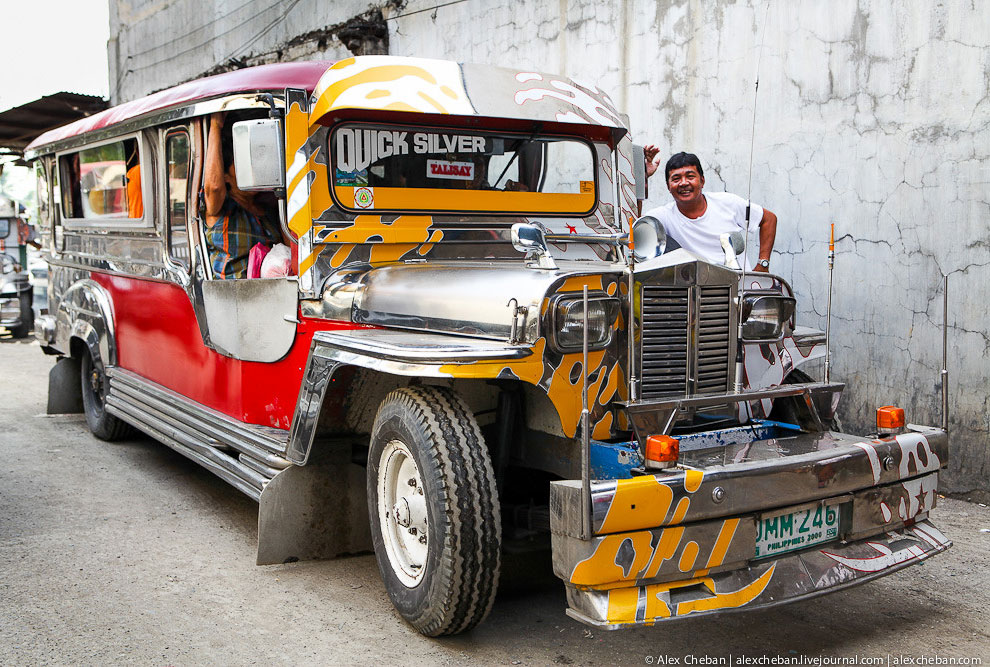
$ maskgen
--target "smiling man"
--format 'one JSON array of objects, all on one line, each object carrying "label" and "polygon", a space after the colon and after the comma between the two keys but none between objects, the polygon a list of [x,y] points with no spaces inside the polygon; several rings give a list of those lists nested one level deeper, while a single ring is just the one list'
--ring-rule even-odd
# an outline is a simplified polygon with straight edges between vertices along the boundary
[{"label": "smiling man", "polygon": [[[725,256],[719,237],[725,232],[746,231],[746,200],[729,192],[703,193],[704,177],[700,161],[696,155],[680,151],[666,162],[665,173],[667,187],[675,201],[651,210],[646,213],[659,219],[669,235],[683,248],[699,255],[714,263],[724,264]],[[750,223],[759,222],[759,251],[756,266],[752,266],[753,252],[749,253],[749,270],[764,272],[769,270],[769,261],[775,238],[777,218],[773,212],[756,204],[750,204]],[[646,145],[647,175],[652,176],[658,169],[659,148]]]}]

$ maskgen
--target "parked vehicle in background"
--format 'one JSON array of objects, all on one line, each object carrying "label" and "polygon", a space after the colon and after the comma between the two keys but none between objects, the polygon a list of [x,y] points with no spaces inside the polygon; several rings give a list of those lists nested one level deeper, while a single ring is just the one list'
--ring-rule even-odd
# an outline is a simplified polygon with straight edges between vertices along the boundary
[{"label": "parked vehicle in background", "polygon": [[33,295],[29,277],[24,260],[25,254],[19,241],[18,218],[19,220],[17,203],[5,197],[0,197],[0,327],[7,328],[13,337],[20,338],[28,336],[33,331]]},{"label": "parked vehicle in background", "polygon": [[[93,434],[111,441],[137,427],[206,467],[259,502],[259,565],[374,549],[386,588],[398,612],[424,635],[452,634],[479,624],[494,602],[502,546],[549,538],[555,572],[565,582],[570,616],[597,627],[624,628],[702,614],[769,607],[871,580],[943,551],[951,544],[928,520],[949,448],[945,430],[904,424],[903,412],[885,408],[874,435],[849,435],[831,429],[843,384],[815,382],[801,372],[824,354],[824,334],[795,325],[793,291],[778,275],[741,273],[665,246],[662,227],[649,217],[636,220],[642,155],[631,143],[624,117],[599,89],[544,73],[430,60],[374,56],[329,63],[295,63],[247,69],[177,86],[42,135],[26,152],[37,165],[44,240],[50,263],[49,313],[36,329],[45,351],[56,356],[49,399],[81,395]],[[210,258],[218,240],[207,232],[199,203],[212,114],[223,111],[229,124],[238,189],[274,194],[295,275],[277,279],[216,280]],[[135,154],[143,176],[138,191],[120,179]],[[143,213],[128,214],[132,189],[143,197]]]}]

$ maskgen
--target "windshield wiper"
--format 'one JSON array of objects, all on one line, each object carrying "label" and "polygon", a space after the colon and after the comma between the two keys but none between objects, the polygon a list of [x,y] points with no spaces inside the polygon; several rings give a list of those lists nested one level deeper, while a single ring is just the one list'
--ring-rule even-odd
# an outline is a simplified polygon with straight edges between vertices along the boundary
[{"label": "windshield wiper", "polygon": [[527,139],[521,139],[516,142],[511,149],[514,153],[492,186],[493,189],[497,189],[500,182],[519,155],[522,148],[535,140],[542,129],[542,123],[538,123],[535,128],[533,134]]}]

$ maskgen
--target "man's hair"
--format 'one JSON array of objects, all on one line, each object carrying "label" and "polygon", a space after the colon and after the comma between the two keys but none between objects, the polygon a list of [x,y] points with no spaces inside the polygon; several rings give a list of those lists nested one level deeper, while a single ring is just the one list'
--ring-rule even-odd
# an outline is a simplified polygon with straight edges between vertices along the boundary
[{"label": "man's hair", "polygon": [[694,154],[681,151],[671,156],[667,162],[665,168],[665,180],[669,181],[670,173],[674,170],[684,167],[691,166],[695,167],[698,173],[699,177],[704,178],[703,170],[699,158]]}]

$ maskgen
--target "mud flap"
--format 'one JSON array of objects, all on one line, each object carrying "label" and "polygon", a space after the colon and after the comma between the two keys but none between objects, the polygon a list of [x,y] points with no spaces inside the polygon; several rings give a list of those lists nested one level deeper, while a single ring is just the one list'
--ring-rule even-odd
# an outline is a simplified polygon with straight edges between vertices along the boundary
[{"label": "mud flap", "polygon": [[260,496],[257,565],[278,564],[305,560],[328,559],[347,554],[370,552],[372,548],[367,507],[366,473],[364,468],[348,461],[311,463],[305,466],[291,466],[277,474],[264,488]]},{"label": "mud flap", "polygon": [[81,386],[81,367],[80,358],[64,357],[56,362],[49,374],[48,400],[46,414],[68,414],[83,413]]}]

